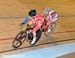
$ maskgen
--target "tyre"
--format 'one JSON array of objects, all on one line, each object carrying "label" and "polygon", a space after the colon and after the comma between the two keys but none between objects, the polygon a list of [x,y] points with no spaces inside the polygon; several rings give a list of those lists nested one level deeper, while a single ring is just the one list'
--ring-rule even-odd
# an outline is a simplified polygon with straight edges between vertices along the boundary
[{"label": "tyre", "polygon": [[12,46],[15,48],[19,48],[25,40],[25,38],[26,36],[24,31],[20,31],[16,36],[14,40],[13,41]]},{"label": "tyre", "polygon": [[[54,22],[50,25],[52,26],[49,26],[46,32],[46,35],[48,35],[54,32],[56,28],[56,23]],[[50,31],[49,32],[49,30],[50,30]]]},{"label": "tyre", "polygon": [[22,44],[22,42],[16,39],[13,41],[13,47],[15,48],[19,48]]}]

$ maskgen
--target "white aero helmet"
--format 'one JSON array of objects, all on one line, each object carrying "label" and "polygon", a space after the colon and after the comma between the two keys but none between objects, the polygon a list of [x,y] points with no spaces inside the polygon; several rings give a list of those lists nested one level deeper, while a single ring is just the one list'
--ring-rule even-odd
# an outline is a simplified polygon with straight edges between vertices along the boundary
[{"label": "white aero helmet", "polygon": [[43,12],[45,13],[43,14],[50,14],[48,13],[52,10],[49,8],[45,8]]}]

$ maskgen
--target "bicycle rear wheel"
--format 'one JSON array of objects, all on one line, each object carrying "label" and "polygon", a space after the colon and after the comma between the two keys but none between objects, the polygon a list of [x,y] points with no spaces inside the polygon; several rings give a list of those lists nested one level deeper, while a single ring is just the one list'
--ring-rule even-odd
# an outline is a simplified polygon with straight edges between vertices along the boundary
[{"label": "bicycle rear wheel", "polygon": [[[52,26],[49,26],[45,34],[46,35],[48,35],[54,32],[56,28],[56,23],[54,22],[50,25]],[[50,30],[50,31],[49,32],[49,30]]]}]

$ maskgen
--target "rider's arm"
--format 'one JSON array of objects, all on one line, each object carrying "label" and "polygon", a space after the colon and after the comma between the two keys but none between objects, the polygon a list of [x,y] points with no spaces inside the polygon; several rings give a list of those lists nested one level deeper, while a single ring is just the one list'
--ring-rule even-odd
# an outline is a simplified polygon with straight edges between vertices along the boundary
[{"label": "rider's arm", "polygon": [[30,18],[28,15],[20,25],[21,26],[24,24],[26,24]]},{"label": "rider's arm", "polygon": [[50,13],[51,19],[59,18],[58,17],[58,13],[54,11],[51,11]]}]

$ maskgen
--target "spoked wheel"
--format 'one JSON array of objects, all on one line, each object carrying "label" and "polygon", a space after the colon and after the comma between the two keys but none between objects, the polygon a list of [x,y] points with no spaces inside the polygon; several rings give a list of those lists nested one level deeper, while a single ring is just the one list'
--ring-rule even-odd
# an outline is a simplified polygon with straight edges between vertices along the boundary
[{"label": "spoked wheel", "polygon": [[15,49],[16,48],[20,47],[25,40],[26,35],[24,31],[20,31],[16,36],[14,40],[13,41],[12,45]]},{"label": "spoked wheel", "polygon": [[16,48],[20,47],[22,44],[22,42],[16,39],[16,40],[13,41],[13,47]]},{"label": "spoked wheel", "polygon": [[56,23],[54,22],[50,25],[52,26],[49,26],[46,32],[46,35],[48,35],[55,31],[56,27]]}]

